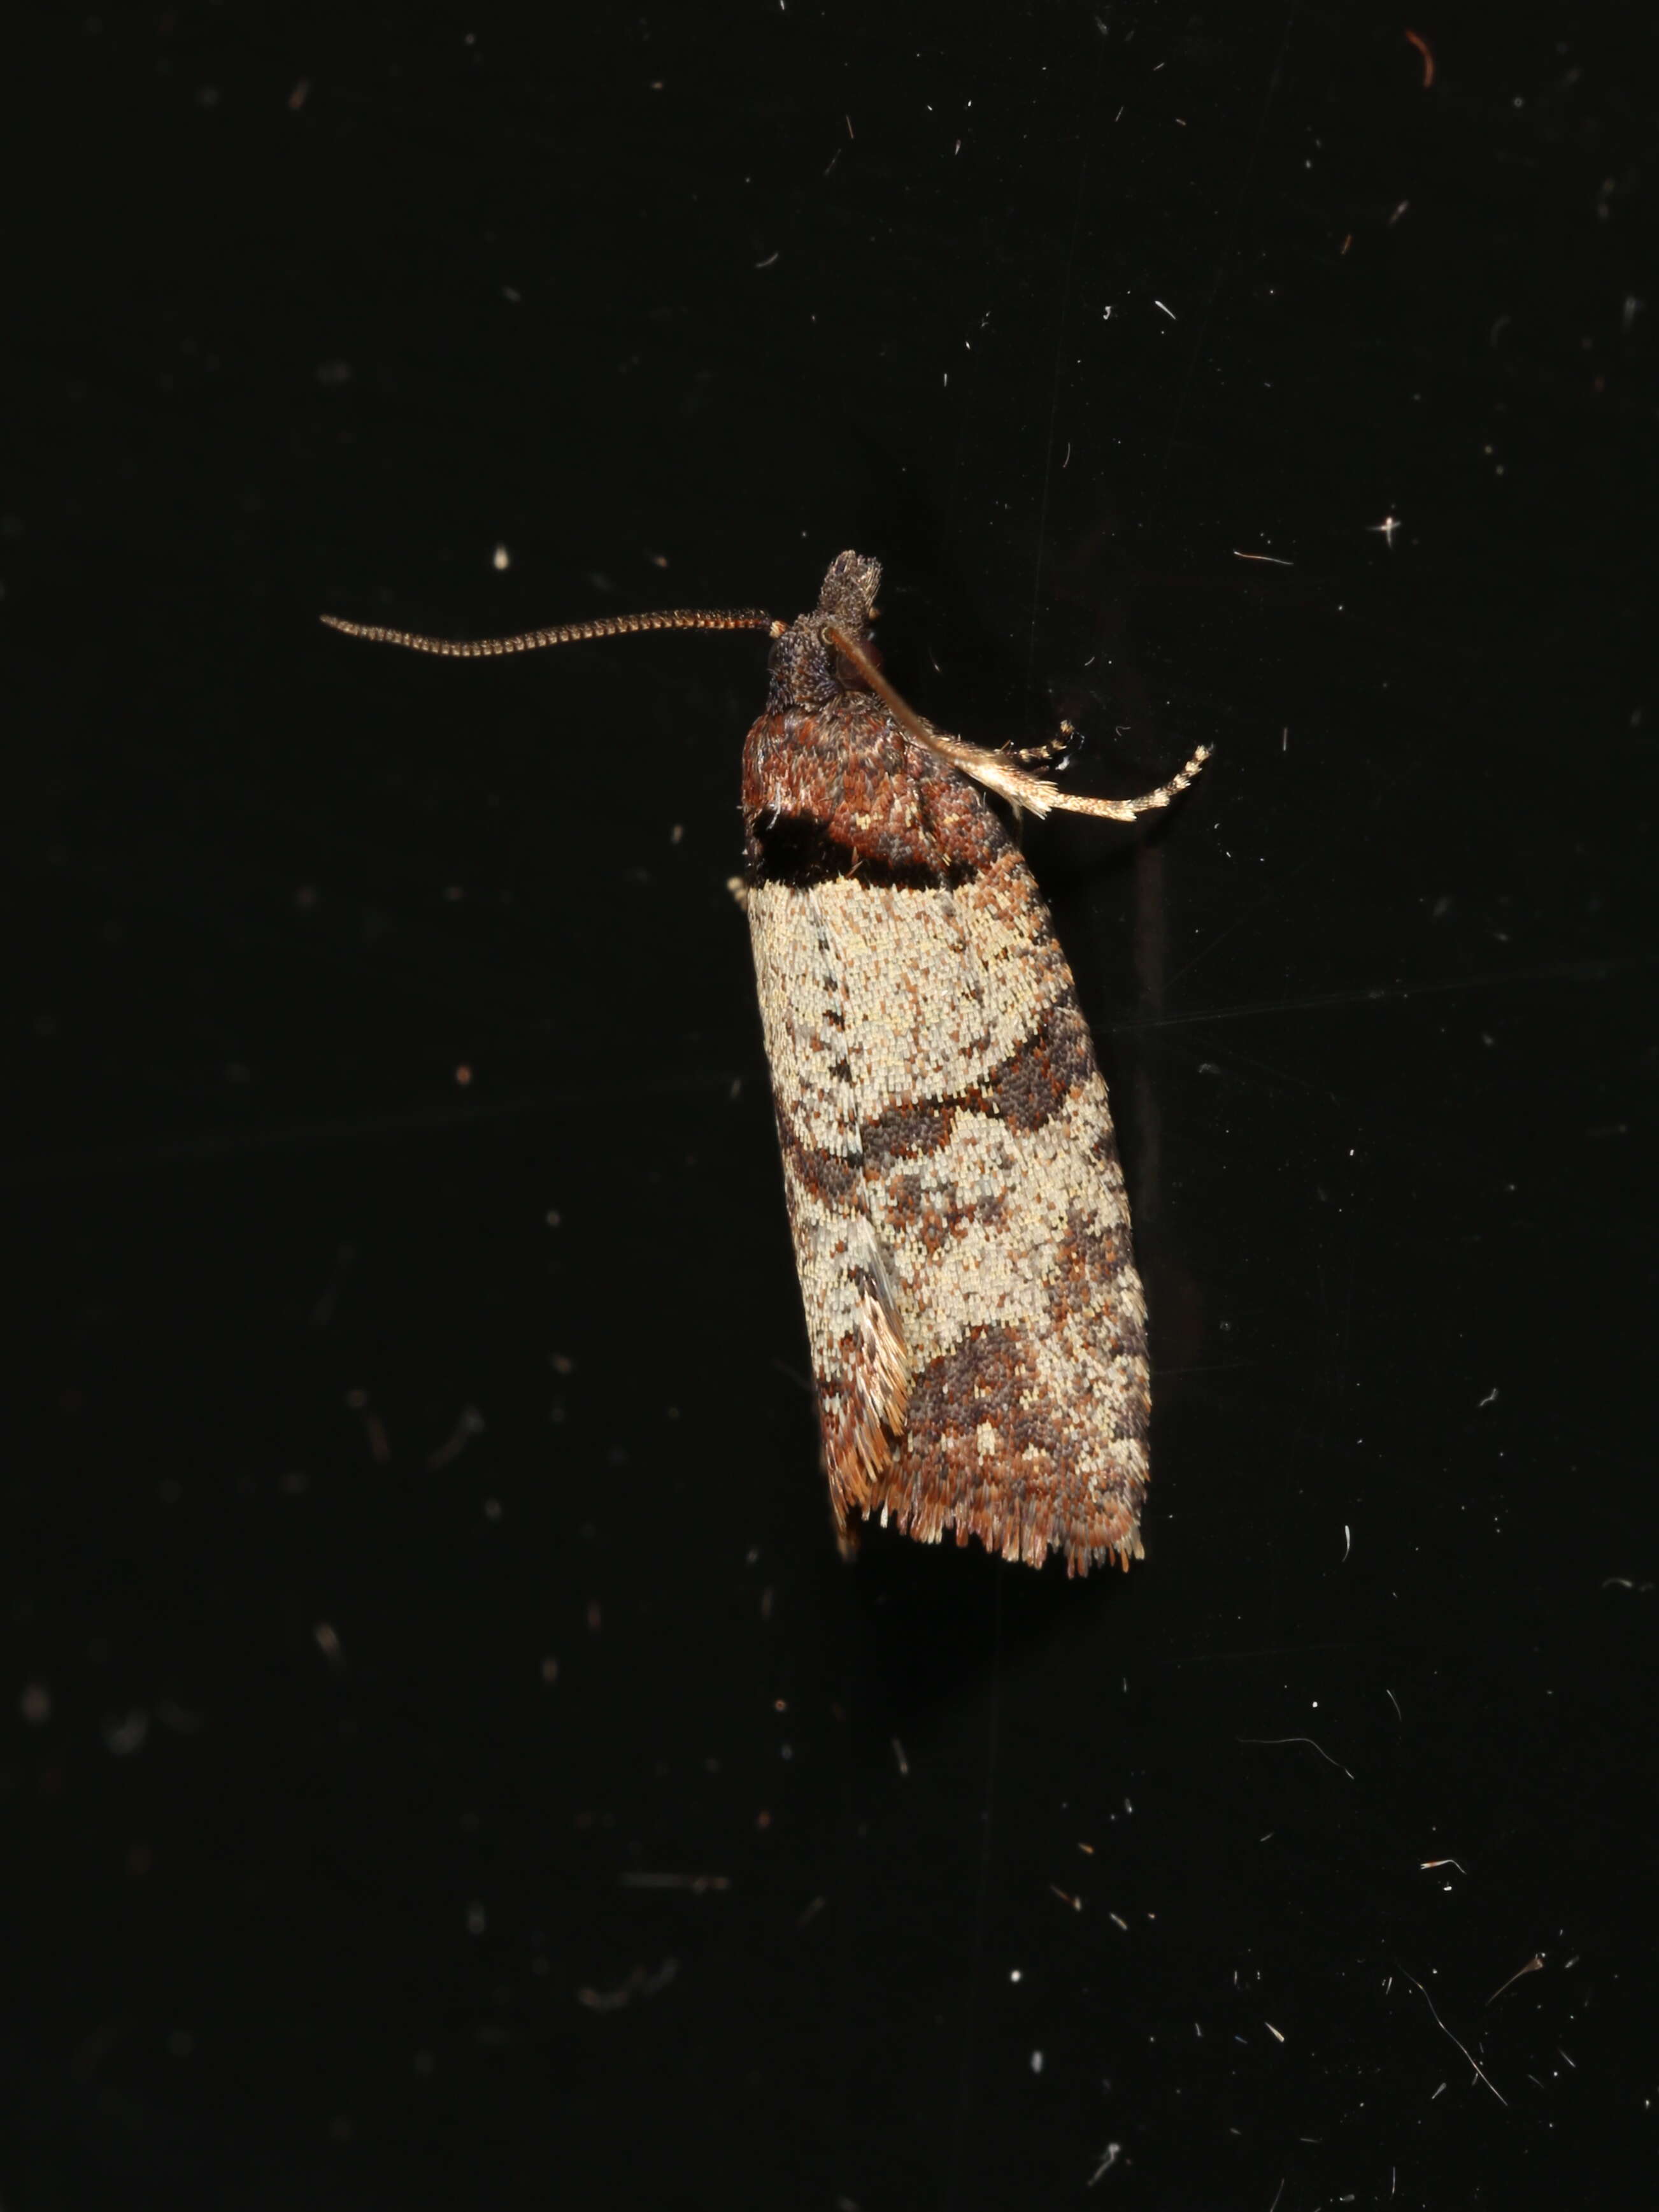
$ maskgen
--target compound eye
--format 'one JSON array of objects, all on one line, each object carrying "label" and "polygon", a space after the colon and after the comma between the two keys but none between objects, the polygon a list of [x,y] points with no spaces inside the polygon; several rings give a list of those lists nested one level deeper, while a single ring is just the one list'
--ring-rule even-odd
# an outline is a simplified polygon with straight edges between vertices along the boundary
[{"label": "compound eye", "polygon": [[[833,647],[829,646],[830,663],[834,678],[844,690],[867,691],[870,688],[866,675],[861,668]],[[860,641],[864,654],[878,670],[882,665],[882,656],[872,640]]]}]

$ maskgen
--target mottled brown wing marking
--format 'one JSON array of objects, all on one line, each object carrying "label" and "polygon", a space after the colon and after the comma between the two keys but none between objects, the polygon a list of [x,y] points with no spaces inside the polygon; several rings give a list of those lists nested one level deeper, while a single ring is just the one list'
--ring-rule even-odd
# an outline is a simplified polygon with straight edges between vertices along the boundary
[{"label": "mottled brown wing marking", "polygon": [[890,1266],[913,1375],[904,1429],[863,1508],[929,1541],[945,1530],[1036,1565],[1058,1546],[1073,1570],[1139,1554],[1149,1394],[1141,1290],[1131,1258],[1127,1210],[1107,1099],[1068,972],[1024,864],[1006,846],[985,869],[955,886],[916,890],[823,883],[813,892],[843,988],[845,1058],[860,1115],[859,1146],[871,1220]]},{"label": "mottled brown wing marking", "polygon": [[848,981],[834,939],[807,890],[767,883],[750,887],[746,902],[783,1163],[788,1212],[804,1298],[826,1467],[837,1530],[850,1543],[852,1515],[867,1506],[904,1425],[911,1367],[889,1260],[870,1218],[855,1090],[845,1052]]},{"label": "mottled brown wing marking", "polygon": [[948,1139],[957,1115],[964,1112],[1000,1118],[1018,1134],[1031,1133],[1059,1114],[1094,1069],[1091,1045],[1076,1005],[1059,1000],[1041,1017],[1036,1029],[1002,1062],[967,1089],[949,1097],[918,1100],[890,1108],[861,1130],[865,1166],[886,1171],[898,1163],[938,1150]]}]

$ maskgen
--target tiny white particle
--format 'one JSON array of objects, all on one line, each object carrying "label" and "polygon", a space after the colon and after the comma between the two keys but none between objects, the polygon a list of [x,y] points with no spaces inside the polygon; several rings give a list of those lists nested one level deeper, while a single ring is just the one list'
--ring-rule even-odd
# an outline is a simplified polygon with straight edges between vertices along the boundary
[{"label": "tiny white particle", "polygon": [[1092,2188],[1117,2162],[1122,2148],[1120,2143],[1114,2142],[1108,2143],[1095,2169],[1085,2185]]}]

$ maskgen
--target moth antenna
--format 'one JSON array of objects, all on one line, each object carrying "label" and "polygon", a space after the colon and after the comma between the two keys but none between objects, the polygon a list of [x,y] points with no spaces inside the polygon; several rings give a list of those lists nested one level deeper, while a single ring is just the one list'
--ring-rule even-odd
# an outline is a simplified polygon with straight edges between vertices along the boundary
[{"label": "moth antenna", "polygon": [[863,647],[832,625],[826,628],[827,640],[853,665],[902,726],[920,744],[978,782],[1042,819],[1053,811],[1067,811],[1127,823],[1150,811],[1163,808],[1189,787],[1212,752],[1209,744],[1200,745],[1176,775],[1152,791],[1132,799],[1118,800],[1080,796],[1064,792],[1052,781],[1035,775],[1016,766],[1012,758],[962,741],[934,728],[915,712],[887,680]]},{"label": "moth antenna", "polygon": [[763,610],[677,610],[623,615],[530,631],[506,637],[477,640],[453,640],[356,622],[330,614],[319,617],[323,623],[345,635],[441,657],[471,659],[510,655],[567,643],[637,633],[675,629],[733,630],[763,629],[775,637],[786,627]]}]

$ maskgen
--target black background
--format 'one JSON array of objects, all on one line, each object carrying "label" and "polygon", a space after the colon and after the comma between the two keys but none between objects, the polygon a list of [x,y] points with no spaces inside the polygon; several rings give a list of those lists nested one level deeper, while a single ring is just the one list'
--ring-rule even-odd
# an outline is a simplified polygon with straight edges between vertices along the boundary
[{"label": "black background", "polygon": [[[8,2212],[73,2204],[1281,2207],[1644,2202],[1654,2135],[1652,1340],[1638,1088],[1651,1066],[1652,228],[1642,201],[1651,57],[1592,14],[1111,6],[1108,0],[581,11],[481,3],[410,10],[208,8],[70,19],[14,63],[3,537],[16,1091],[5,1177],[26,1323],[4,1480],[6,1968],[0,2181]],[[1112,1083],[1153,1318],[1157,1407],[1146,1565],[1082,1584],[875,1534],[850,1571],[831,1547],[744,927],[732,900],[738,749],[765,684],[756,639],[641,638],[477,668],[371,650],[320,629],[320,610],[467,635],[662,605],[804,606],[842,546],[881,556],[889,672],[934,720],[993,743],[1085,727],[1073,788],[1138,791],[1207,740],[1215,759],[1173,815],[1135,830],[1063,821],[1029,837]]]}]

